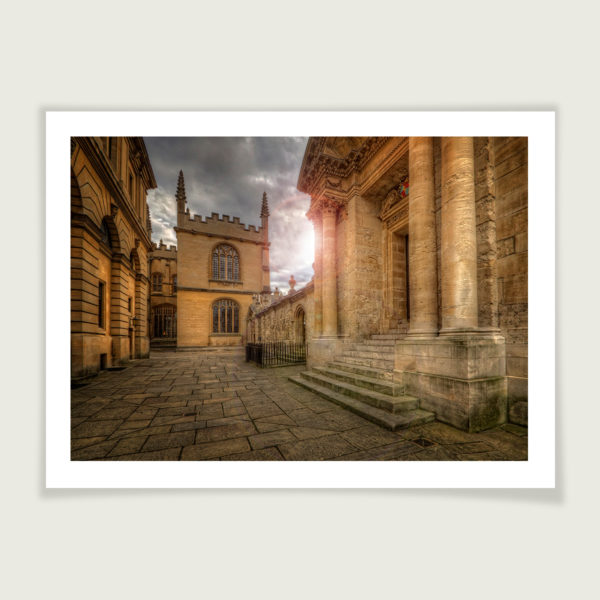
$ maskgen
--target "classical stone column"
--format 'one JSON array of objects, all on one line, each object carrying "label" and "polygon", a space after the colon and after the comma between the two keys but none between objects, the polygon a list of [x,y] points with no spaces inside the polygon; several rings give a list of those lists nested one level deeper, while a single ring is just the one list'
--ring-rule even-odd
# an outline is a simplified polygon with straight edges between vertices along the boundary
[{"label": "classical stone column", "polygon": [[433,335],[437,333],[438,327],[436,228],[434,188],[433,140],[429,137],[409,137],[409,224],[410,326],[409,335]]},{"label": "classical stone column", "polygon": [[475,330],[478,325],[476,216],[475,201],[473,137],[444,137],[442,141],[442,156],[441,259],[442,333],[449,333]]},{"label": "classical stone column", "polygon": [[314,337],[319,337],[322,333],[322,259],[323,245],[322,222],[320,214],[310,215],[313,221],[315,250],[314,257],[314,333]]},{"label": "classical stone column", "polygon": [[323,319],[322,334],[325,336],[337,336],[337,301],[336,278],[336,219],[337,207],[329,205],[324,205],[322,209],[322,226],[323,232],[322,261],[322,307]]}]

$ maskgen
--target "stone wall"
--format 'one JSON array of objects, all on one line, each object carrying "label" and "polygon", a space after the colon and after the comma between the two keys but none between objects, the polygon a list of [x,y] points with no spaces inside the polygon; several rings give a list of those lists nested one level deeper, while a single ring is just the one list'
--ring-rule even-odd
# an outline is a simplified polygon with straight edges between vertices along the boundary
[{"label": "stone wall", "polygon": [[[278,342],[282,341],[298,343],[310,343],[314,336],[314,305],[313,282],[301,289],[291,292],[284,296],[277,297],[273,295],[260,298],[261,303],[254,303],[251,310],[249,322],[249,330],[255,334],[247,340],[253,342]],[[300,321],[304,312],[304,339],[302,339]]]},{"label": "stone wall", "polygon": [[527,424],[528,330],[528,153],[527,138],[493,138],[495,157],[496,219],[496,232],[498,252],[497,267],[498,281],[499,325],[506,341],[506,350],[509,417],[512,422]]},{"label": "stone wall", "polygon": [[[148,355],[148,253],[150,246],[149,214],[146,201],[147,190],[156,186],[142,138],[72,138],[71,151],[71,337],[72,377],[80,377],[97,372],[103,366],[107,367]],[[99,292],[103,289],[104,294],[102,299]]]}]

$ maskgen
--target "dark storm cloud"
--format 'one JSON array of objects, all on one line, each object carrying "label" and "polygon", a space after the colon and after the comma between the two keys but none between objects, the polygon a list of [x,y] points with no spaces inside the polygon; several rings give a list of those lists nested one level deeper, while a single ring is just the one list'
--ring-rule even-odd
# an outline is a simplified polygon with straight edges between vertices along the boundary
[{"label": "dark storm cloud", "polygon": [[312,227],[305,215],[311,199],[295,188],[306,144],[307,138],[144,138],[158,185],[148,196],[152,218],[153,240],[174,244],[176,240],[173,228],[176,220],[175,195],[179,170],[183,170],[188,204],[191,213],[208,216],[213,212],[240,217],[242,223],[259,225],[263,190],[267,192],[271,216],[269,222],[271,249],[271,280],[273,288],[287,289],[289,277],[292,273],[300,286],[308,282],[312,276]]}]

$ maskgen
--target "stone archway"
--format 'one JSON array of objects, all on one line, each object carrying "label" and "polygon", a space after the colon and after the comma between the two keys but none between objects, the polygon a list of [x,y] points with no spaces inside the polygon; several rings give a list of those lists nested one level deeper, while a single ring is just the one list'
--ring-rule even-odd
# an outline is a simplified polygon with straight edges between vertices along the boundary
[{"label": "stone archway", "polygon": [[304,344],[306,341],[306,314],[303,307],[299,306],[296,311],[295,316],[295,320],[294,341],[297,343]]}]

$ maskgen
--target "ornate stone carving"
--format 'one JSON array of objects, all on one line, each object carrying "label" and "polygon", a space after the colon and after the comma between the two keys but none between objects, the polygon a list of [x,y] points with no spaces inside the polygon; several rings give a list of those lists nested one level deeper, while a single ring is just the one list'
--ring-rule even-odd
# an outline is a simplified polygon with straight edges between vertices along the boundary
[{"label": "ornate stone carving", "polygon": [[402,208],[398,214],[395,210],[399,203],[408,197],[409,187],[408,176],[404,176],[399,183],[390,190],[382,203],[382,207],[380,213],[380,219],[384,220],[389,225],[396,222],[408,214],[408,205]]}]

